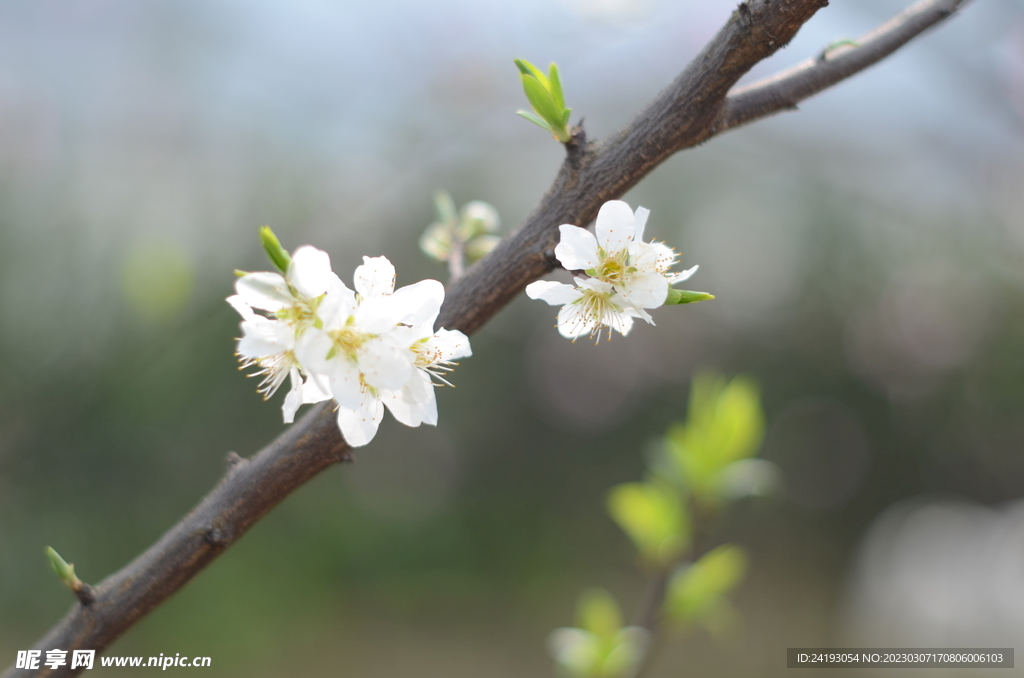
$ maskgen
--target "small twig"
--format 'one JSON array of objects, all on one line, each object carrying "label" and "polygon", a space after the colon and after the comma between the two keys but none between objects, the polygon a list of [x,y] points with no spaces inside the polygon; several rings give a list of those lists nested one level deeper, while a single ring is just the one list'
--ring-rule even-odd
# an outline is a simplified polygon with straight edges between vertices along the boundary
[{"label": "small twig", "polygon": [[453,242],[450,254],[448,259],[449,277],[449,284],[455,281],[463,275],[464,271],[464,262],[465,244],[456,232],[453,237]]},{"label": "small twig", "polygon": [[663,611],[672,578],[681,564],[687,562],[695,563],[707,551],[704,547],[717,522],[714,515],[690,500],[687,504],[695,526],[694,534],[691,544],[684,554],[653,575],[648,582],[636,624],[650,632],[650,641],[647,650],[636,669],[632,678],[641,678],[652,666],[660,645]]},{"label": "small twig", "polygon": [[718,127],[721,132],[782,111],[794,110],[799,102],[867,68],[888,56],[929,28],[952,16],[968,0],[922,0],[906,9],[886,23],[856,40],[844,40],[840,49],[834,49],[837,45],[830,46],[817,57],[808,59],[784,71],[730,93]]}]

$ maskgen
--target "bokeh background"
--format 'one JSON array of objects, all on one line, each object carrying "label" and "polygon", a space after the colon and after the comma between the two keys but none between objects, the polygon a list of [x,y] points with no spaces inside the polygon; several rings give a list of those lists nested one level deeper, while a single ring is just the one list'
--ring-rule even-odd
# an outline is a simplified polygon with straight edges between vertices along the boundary
[{"label": "bokeh background", "polygon": [[[390,419],[354,465],[332,469],[296,493],[193,582],[109,648],[112,655],[211,655],[207,676],[516,676],[552,674],[546,633],[571,622],[577,595],[594,585],[609,588],[632,615],[644,586],[630,545],[603,511],[608,487],[639,478],[650,442],[684,414],[692,375],[702,368],[753,376],[761,386],[769,425],[763,455],[780,465],[787,482],[781,495],[736,506],[715,537],[747,548],[753,571],[736,596],[745,624],[737,637],[715,640],[702,631],[672,637],[654,675],[782,675],[786,647],[831,645],[1006,646],[1024,634],[1024,2],[980,0],[897,55],[789,113],[737,130],[670,160],[625,197],[652,210],[648,231],[702,266],[691,287],[717,294],[716,301],[655,311],[657,324],[600,346],[563,341],[552,328],[555,308],[520,298],[472,338],[475,352],[441,394],[439,427],[407,430]],[[0,665],[6,666],[65,612],[72,601],[41,555],[52,544],[92,583],[122,566],[183,515],[219,479],[227,451],[249,455],[282,430],[278,399],[263,404],[232,355],[238,320],[226,303],[236,269],[265,269],[256,227],[270,223],[289,249],[308,242],[327,250],[344,280],[365,254],[391,257],[402,285],[447,273],[418,252],[417,237],[432,219],[431,194],[444,187],[459,204],[478,198],[498,207],[507,233],[535,204],[558,169],[562,148],[513,112],[525,106],[512,58],[560,63],[568,102],[594,139],[611,134],[673,77],[728,17],[734,3],[656,0],[552,0],[346,3],[321,0],[0,0]],[[824,8],[788,47],[753,74],[766,74],[876,26],[901,8],[902,0],[863,0]]]}]

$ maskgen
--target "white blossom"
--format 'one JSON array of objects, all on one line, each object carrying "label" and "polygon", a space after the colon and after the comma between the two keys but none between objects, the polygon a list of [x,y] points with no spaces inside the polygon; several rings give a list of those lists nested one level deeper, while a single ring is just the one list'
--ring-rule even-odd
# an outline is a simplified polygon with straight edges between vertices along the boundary
[{"label": "white blossom", "polygon": [[672,284],[687,279],[697,270],[697,265],[683,272],[670,272],[677,255],[671,248],[661,242],[646,242],[642,240],[649,210],[639,206],[635,212],[623,201],[610,201],[601,206],[595,224],[595,234],[575,225],[565,224],[560,226],[560,240],[555,249],[555,256],[566,270],[584,272],[589,278],[575,277],[575,286],[545,281],[534,282],[525,289],[529,297],[543,300],[552,305],[562,305],[558,318],[558,330],[564,336],[573,339],[586,334],[599,336],[604,327],[626,335],[632,327],[633,318],[640,318],[653,325],[653,320],[647,310],[664,305]]},{"label": "white blossom", "polygon": [[616,331],[623,335],[628,334],[633,324],[633,317],[638,317],[636,312],[623,297],[616,292],[611,284],[593,278],[585,279],[576,277],[576,286],[550,281],[538,281],[527,286],[526,293],[531,298],[562,306],[557,316],[557,329],[562,336],[574,340],[584,335],[595,336],[598,340],[604,328]]},{"label": "white blossom", "polygon": [[395,267],[384,257],[364,257],[364,264],[356,269],[354,280],[355,292],[344,286],[328,293],[320,304],[321,325],[311,329],[301,337],[296,348],[298,359],[313,375],[323,375],[327,388],[338,404],[338,425],[347,442],[353,446],[366,445],[375,435],[386,406],[399,421],[411,426],[437,423],[436,403],[429,374],[446,369],[453,358],[470,355],[468,340],[461,332],[432,331],[444,296],[444,288],[439,281],[427,280],[395,290]]},{"label": "white blossom", "polygon": [[[318,402],[331,397],[313,381],[302,382],[304,371],[295,354],[296,343],[299,337],[317,322],[317,307],[324,294],[343,285],[331,270],[329,256],[324,252],[308,245],[295,250],[286,276],[270,272],[247,273],[236,281],[236,294],[226,299],[242,317],[242,337],[238,340],[237,351],[243,368],[255,366],[259,369],[252,375],[262,377],[258,391],[268,400],[288,377],[292,386],[282,406],[284,423],[291,423],[299,406],[304,403]],[[255,313],[254,308],[274,314],[269,317]]]}]

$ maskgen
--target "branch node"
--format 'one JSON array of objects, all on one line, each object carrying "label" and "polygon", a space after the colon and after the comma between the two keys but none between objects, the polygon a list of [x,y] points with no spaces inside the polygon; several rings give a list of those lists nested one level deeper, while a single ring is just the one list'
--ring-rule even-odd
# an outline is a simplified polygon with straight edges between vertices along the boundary
[{"label": "branch node", "polygon": [[216,548],[222,548],[227,546],[230,542],[229,536],[222,530],[216,527],[212,527],[207,528],[204,535],[205,541],[210,545]]},{"label": "branch node", "polygon": [[229,451],[225,457],[224,463],[229,472],[234,470],[239,467],[248,463],[247,459],[242,457],[233,451]]},{"label": "branch node", "polygon": [[81,587],[75,590],[75,594],[82,605],[86,607],[90,606],[96,599],[95,590],[89,584],[82,583]]},{"label": "branch node", "polygon": [[567,165],[574,170],[578,170],[582,168],[584,159],[586,155],[588,146],[585,130],[583,124],[583,118],[573,129],[572,127],[570,140],[565,143],[567,155],[566,160]]}]

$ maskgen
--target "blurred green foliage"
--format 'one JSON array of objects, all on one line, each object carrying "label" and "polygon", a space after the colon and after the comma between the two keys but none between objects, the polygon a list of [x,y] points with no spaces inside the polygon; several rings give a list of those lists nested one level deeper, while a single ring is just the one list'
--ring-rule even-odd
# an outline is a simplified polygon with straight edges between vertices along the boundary
[{"label": "blurred green foliage", "polygon": [[419,240],[421,249],[428,257],[441,262],[449,262],[453,256],[461,256],[465,265],[472,264],[495,248],[500,240],[496,233],[500,226],[500,219],[496,209],[488,203],[477,200],[466,203],[458,212],[450,194],[446,191],[439,191],[433,196],[437,219],[430,224]]},{"label": "blurred green foliage", "polygon": [[704,373],[696,376],[693,382],[687,420],[671,427],[666,437],[666,448],[668,457],[677,472],[679,485],[698,503],[715,508],[727,498],[725,482],[731,464],[755,456],[764,438],[765,424],[758,390],[755,384],[747,378],[736,378],[731,381],[717,375]]},{"label": "blurred green foliage", "polygon": [[742,582],[747,568],[747,556],[742,549],[734,545],[726,544],[717,547],[706,553],[695,562],[678,570],[673,576],[669,584],[664,608],[667,617],[675,622],[700,624],[717,636],[735,625],[738,617],[726,596]]},{"label": "blurred green foliage", "polygon": [[[772,475],[770,462],[749,459],[759,451],[764,435],[765,419],[756,385],[747,377],[726,378],[706,371],[693,380],[687,419],[670,427],[656,456],[650,460],[647,480],[616,485],[608,492],[607,503],[610,516],[634,542],[642,564],[654,581],[668,580],[653,619],[646,623],[656,623],[661,617],[681,625],[699,624],[718,637],[738,625],[738,615],[726,597],[739,585],[747,568],[747,557],[740,547],[729,544],[716,547],[688,564],[682,559],[692,557],[696,536],[707,536],[713,527],[711,520],[728,502],[756,492],[736,492],[737,487],[765,489],[765,482],[750,482],[746,477],[761,479]],[[646,644],[628,643],[622,652],[631,660],[609,663],[618,638],[631,627],[623,628],[616,601],[603,591],[582,599],[577,614],[578,628],[558,629],[550,638],[557,664],[575,678],[628,677],[642,660]],[[751,473],[749,463],[759,461],[758,469]],[[637,628],[630,637],[646,630]],[[744,483],[729,476],[740,476]]]},{"label": "blurred green foliage", "polygon": [[613,488],[608,494],[608,509],[611,516],[633,540],[643,561],[656,568],[664,567],[675,561],[690,544],[691,529],[689,513],[685,510],[682,496],[673,485],[656,479],[649,482],[638,482],[621,484]]},{"label": "blurred green foliage", "polygon": [[549,643],[561,671],[567,675],[579,678],[616,678],[627,675],[631,675],[642,658],[648,643],[648,634],[646,630],[633,626],[623,627],[620,611],[615,600],[607,591],[596,589],[581,596],[576,611],[576,627],[556,629],[549,637]]}]

